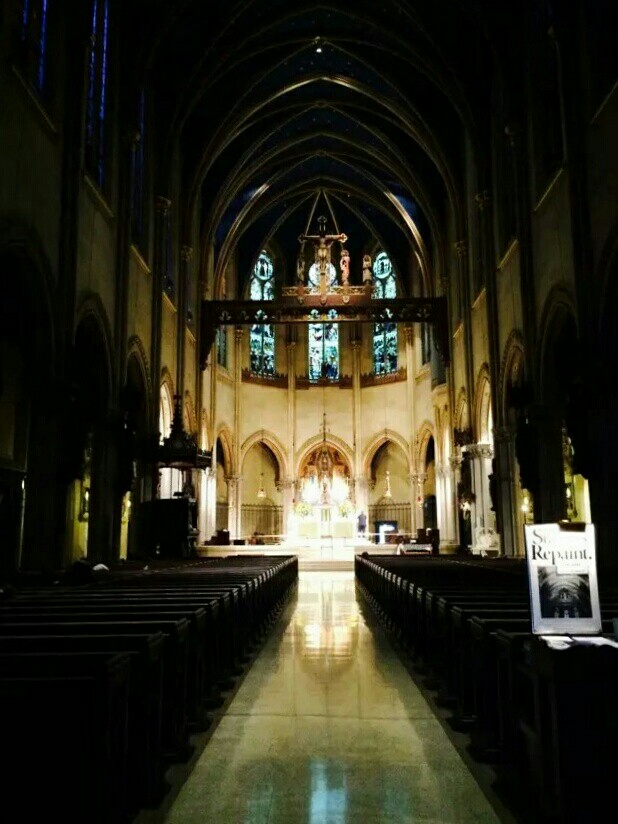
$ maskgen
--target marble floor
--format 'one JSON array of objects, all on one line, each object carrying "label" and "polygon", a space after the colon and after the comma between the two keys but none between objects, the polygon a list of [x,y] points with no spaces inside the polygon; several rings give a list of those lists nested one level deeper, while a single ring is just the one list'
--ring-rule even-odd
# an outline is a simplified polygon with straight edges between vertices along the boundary
[{"label": "marble floor", "polygon": [[342,824],[346,823],[493,824],[501,821],[380,627],[361,605],[352,572],[301,572],[298,591],[283,612],[275,628],[227,708],[165,816],[165,824]]}]

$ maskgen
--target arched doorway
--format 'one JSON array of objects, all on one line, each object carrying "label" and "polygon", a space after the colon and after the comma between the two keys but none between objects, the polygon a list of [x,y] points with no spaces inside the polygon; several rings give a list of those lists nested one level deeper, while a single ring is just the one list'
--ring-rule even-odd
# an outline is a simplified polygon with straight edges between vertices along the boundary
[{"label": "arched doorway", "polygon": [[412,529],[412,523],[409,487],[409,470],[407,457],[399,445],[392,440],[386,439],[376,450],[370,466],[369,519],[368,527],[370,533],[374,533],[378,542],[382,543],[388,540],[388,534],[410,536]]},{"label": "arched doorway", "polygon": [[114,436],[108,415],[111,386],[110,360],[106,334],[97,314],[89,309],[84,312],[76,330],[72,362],[73,388],[70,440],[72,457],[71,480],[68,499],[67,536],[72,560],[87,557],[93,561],[111,561],[114,532],[114,505],[117,492],[113,467]]},{"label": "arched doorway", "polygon": [[436,486],[436,458],[435,441],[433,435],[428,439],[425,455],[424,472],[426,477],[424,484],[423,517],[424,529],[433,531],[438,529]]},{"label": "arched doorway", "polygon": [[228,530],[229,526],[229,493],[228,478],[230,473],[228,466],[226,452],[221,437],[218,437],[216,443],[216,462],[215,466],[216,500],[216,529],[218,533],[221,530]]},{"label": "arched doorway", "polygon": [[283,514],[282,497],[280,489],[280,471],[278,462],[274,453],[266,443],[259,441],[253,445],[245,455],[242,469],[243,487],[243,496],[241,520],[241,536],[250,539],[254,537],[260,541],[274,542],[278,541],[283,531]]},{"label": "arched doorway", "polygon": [[590,505],[587,479],[584,475],[587,458],[587,415],[582,386],[582,369],[577,326],[573,312],[564,302],[555,302],[544,336],[540,374],[543,407],[539,422],[539,484],[535,509],[535,518],[544,522],[562,520],[590,520]]},{"label": "arched doorway", "polygon": [[57,473],[61,473],[61,439],[62,400],[54,390],[55,339],[52,315],[44,272],[46,265],[42,255],[36,255],[37,242],[26,236],[21,243],[18,239],[19,228],[11,227],[12,244],[0,250],[0,270],[3,274],[2,296],[0,309],[0,581],[10,580],[19,568],[57,568],[63,564],[62,528],[64,488],[56,483]]},{"label": "arched doorway", "polygon": [[124,413],[123,430],[123,444],[121,448],[119,477],[121,500],[120,547],[120,557],[125,558],[139,553],[137,528],[139,509],[141,502],[150,498],[152,476],[148,469],[145,458],[145,450],[149,433],[150,407],[145,364],[137,352],[132,352],[128,359],[126,382],[122,395]]}]

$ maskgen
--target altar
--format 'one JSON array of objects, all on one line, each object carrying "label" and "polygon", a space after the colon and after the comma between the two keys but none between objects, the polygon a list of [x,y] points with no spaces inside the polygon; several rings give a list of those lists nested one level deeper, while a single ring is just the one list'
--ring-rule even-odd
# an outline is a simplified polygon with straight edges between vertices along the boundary
[{"label": "altar", "polygon": [[356,533],[355,528],[355,520],[351,514],[341,514],[339,506],[320,505],[312,506],[307,505],[294,514],[294,523],[290,532],[300,539],[345,538],[354,538]]}]

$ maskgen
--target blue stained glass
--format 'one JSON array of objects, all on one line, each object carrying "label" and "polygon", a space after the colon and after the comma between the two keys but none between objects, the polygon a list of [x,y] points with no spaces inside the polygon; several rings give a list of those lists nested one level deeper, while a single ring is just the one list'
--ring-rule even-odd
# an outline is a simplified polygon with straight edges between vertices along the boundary
[{"label": "blue stained glass", "polygon": [[29,6],[29,0],[23,0],[22,9],[22,40],[25,40],[27,31],[28,16]]},{"label": "blue stained glass", "polygon": [[[391,322],[374,324],[373,348],[374,371],[376,375],[385,375],[397,371],[398,363],[398,346],[397,325]],[[373,264],[374,286],[374,299],[389,299],[397,297],[397,284],[391,261],[386,253],[382,251],[376,257]]]},{"label": "blue stained glass", "polygon": [[331,380],[339,380],[339,335],[338,324],[334,323],[309,324],[309,380],[315,381],[325,378]]},{"label": "blue stained glass", "polygon": [[41,10],[41,25],[39,47],[38,87],[40,91],[43,87],[44,79],[46,35],[47,0],[43,0]]},{"label": "blue stained glass", "polygon": [[[252,324],[250,332],[250,368],[252,373],[263,376],[273,376],[275,372],[275,336],[274,327],[270,324]],[[274,266],[271,258],[266,252],[262,250],[254,267],[250,285],[250,299],[255,300],[274,300]]]}]

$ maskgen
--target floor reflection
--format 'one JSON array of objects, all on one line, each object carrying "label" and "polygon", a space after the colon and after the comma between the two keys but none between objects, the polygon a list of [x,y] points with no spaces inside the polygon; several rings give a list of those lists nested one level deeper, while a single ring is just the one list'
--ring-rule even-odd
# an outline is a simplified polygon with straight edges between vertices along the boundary
[{"label": "floor reflection", "polygon": [[498,819],[379,627],[374,625],[370,614],[360,610],[352,572],[303,572],[300,577],[298,592],[252,667],[165,819],[166,824],[220,823],[225,824],[352,824],[419,822],[449,824],[496,824]]}]

